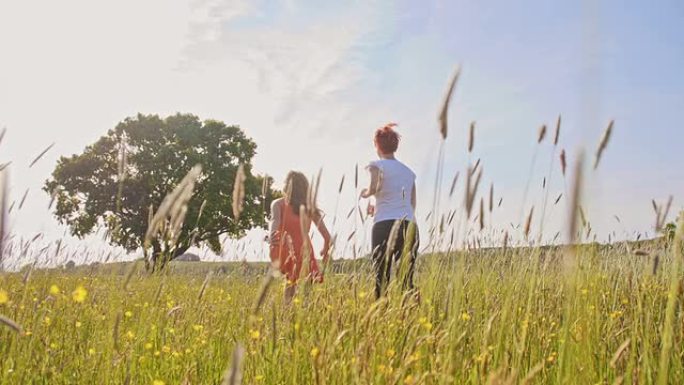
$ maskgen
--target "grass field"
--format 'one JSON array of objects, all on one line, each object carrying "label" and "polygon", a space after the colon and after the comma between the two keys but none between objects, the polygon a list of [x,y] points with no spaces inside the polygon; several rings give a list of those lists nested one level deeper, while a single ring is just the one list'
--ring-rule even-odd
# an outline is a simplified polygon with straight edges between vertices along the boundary
[{"label": "grass field", "polygon": [[[263,273],[244,274],[235,269],[227,274],[206,275],[216,266],[199,264],[161,276],[146,276],[132,264],[113,269],[82,269],[69,272],[35,271],[31,274],[4,274],[0,283],[0,312],[15,321],[22,329],[0,328],[0,384],[220,384],[239,344],[244,348],[244,356],[236,355],[244,384],[547,384],[684,383],[684,326],[680,312],[679,278],[680,266],[667,246],[652,245],[647,254],[635,255],[624,246],[585,246],[573,251],[558,249],[503,249],[422,258],[417,279],[421,294],[420,304],[392,287],[386,300],[374,302],[371,275],[361,264],[356,273],[329,274],[324,284],[302,287],[291,306],[282,305],[283,280],[277,278],[267,290],[262,289]],[[258,310],[254,307],[262,293],[267,296]]]}]

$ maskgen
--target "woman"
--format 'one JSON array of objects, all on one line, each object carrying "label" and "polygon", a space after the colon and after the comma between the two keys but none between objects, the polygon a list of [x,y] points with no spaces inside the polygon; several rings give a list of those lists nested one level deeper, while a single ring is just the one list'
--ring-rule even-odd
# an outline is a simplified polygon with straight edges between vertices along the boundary
[{"label": "woman", "polygon": [[316,261],[309,233],[311,223],[314,223],[324,240],[324,245],[321,254],[324,264],[328,262],[328,253],[330,245],[330,235],[322,219],[321,211],[314,207],[307,207],[307,196],[309,189],[308,179],[300,172],[290,171],[287,176],[285,183],[285,196],[274,201],[271,206],[270,241],[270,257],[273,263],[287,278],[288,282],[285,293],[286,301],[290,300],[295,294],[296,284],[299,278],[311,279],[316,282],[322,282],[323,277]]},{"label": "woman", "polygon": [[392,262],[398,262],[404,253],[409,258],[406,262],[402,286],[404,290],[414,290],[413,276],[419,241],[418,230],[415,221],[416,195],[415,172],[394,157],[398,147],[400,136],[394,129],[397,124],[391,123],[375,131],[374,143],[379,160],[371,162],[367,167],[370,173],[370,186],[362,190],[361,197],[366,198],[375,197],[375,207],[369,203],[368,215],[374,215],[374,223],[372,231],[372,257],[376,272],[376,285],[375,290],[376,298],[380,298],[386,289],[390,279]]}]

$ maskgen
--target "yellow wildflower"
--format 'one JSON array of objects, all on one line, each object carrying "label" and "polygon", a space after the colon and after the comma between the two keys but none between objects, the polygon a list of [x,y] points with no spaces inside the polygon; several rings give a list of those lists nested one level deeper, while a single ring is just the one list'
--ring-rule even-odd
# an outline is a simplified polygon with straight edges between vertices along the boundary
[{"label": "yellow wildflower", "polygon": [[467,322],[468,321],[472,318],[471,317],[467,312],[463,312],[461,315],[461,318],[462,320]]},{"label": "yellow wildflower", "polygon": [[258,340],[260,338],[260,334],[259,330],[250,330],[250,337],[255,340]]},{"label": "yellow wildflower", "polygon": [[155,379],[152,384],[153,385],[165,385],[165,382],[161,380],[157,379]]},{"label": "yellow wildflower", "polygon": [[80,321],[76,321],[75,323],[75,327],[78,328],[79,328],[83,325],[82,324]]},{"label": "yellow wildflower", "polygon": [[147,350],[151,350],[153,346],[154,345],[150,342],[148,342],[144,344],[144,349]]},{"label": "yellow wildflower", "polygon": [[316,347],[315,347],[311,349],[310,354],[312,358],[317,358],[320,352],[318,348]]},{"label": "yellow wildflower", "polygon": [[124,314],[126,318],[131,318],[133,315],[134,314],[130,311],[126,311]]},{"label": "yellow wildflower", "polygon": [[81,286],[78,286],[72,293],[72,297],[74,301],[80,303],[84,302],[86,298],[88,293],[86,289]]},{"label": "yellow wildflower", "polygon": [[255,381],[261,381],[265,378],[264,377],[263,375],[258,375],[256,376],[255,377]]},{"label": "yellow wildflower", "polygon": [[9,300],[9,297],[6,291],[2,289],[0,289],[0,305],[6,304]]},{"label": "yellow wildflower", "polygon": [[51,286],[49,290],[50,294],[55,295],[56,295],[60,294],[60,290],[58,286],[53,284]]}]

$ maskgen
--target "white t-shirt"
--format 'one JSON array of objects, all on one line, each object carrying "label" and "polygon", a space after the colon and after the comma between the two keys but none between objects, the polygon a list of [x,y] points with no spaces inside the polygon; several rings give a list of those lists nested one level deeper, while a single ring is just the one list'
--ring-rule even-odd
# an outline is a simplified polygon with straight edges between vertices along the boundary
[{"label": "white t-shirt", "polygon": [[404,219],[410,221],[415,221],[413,209],[411,203],[411,196],[416,177],[415,173],[409,168],[401,162],[395,159],[380,159],[369,163],[368,167],[377,167],[379,170],[379,188],[375,195],[376,199],[376,206],[375,210],[374,223],[390,220]]}]

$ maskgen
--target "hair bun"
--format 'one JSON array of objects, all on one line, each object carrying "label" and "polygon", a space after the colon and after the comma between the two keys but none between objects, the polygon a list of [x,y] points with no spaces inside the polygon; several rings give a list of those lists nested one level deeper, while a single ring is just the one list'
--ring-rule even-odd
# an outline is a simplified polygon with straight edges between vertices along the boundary
[{"label": "hair bun", "polygon": [[381,129],[385,132],[392,132],[394,127],[398,126],[397,125],[396,123],[391,122],[387,124]]}]

